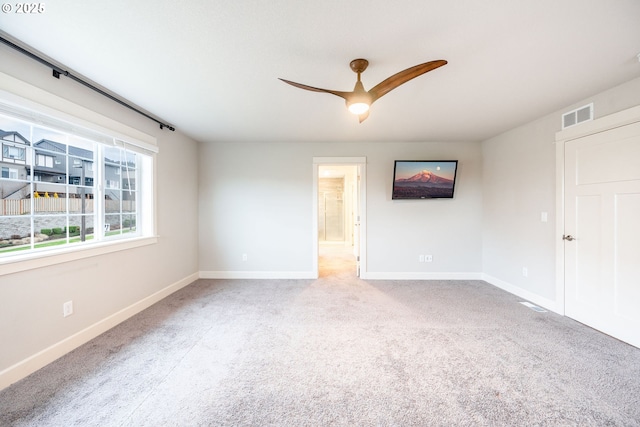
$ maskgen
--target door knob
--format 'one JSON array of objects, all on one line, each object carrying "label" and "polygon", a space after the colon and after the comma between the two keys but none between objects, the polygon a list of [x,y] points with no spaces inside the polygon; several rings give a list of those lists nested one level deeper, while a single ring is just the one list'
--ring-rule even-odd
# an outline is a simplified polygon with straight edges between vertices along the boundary
[{"label": "door knob", "polygon": [[563,235],[563,240],[572,241],[576,239],[573,236],[569,235]]}]

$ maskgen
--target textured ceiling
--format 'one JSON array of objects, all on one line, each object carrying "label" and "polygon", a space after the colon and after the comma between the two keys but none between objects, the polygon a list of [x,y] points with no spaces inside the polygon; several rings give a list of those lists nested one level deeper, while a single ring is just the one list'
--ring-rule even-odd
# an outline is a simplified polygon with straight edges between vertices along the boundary
[{"label": "textured ceiling", "polygon": [[[297,0],[193,0],[188,2],[148,0],[73,1],[57,0],[45,3],[44,14],[0,13],[0,28],[12,37],[53,58],[72,72],[82,75],[168,122],[198,141],[481,141],[640,75],[640,1],[636,0],[395,0],[327,0],[314,2]],[[349,67],[350,60],[363,57],[371,62],[362,79],[367,89],[400,70],[429,60],[446,59],[450,64],[410,81],[374,103],[369,119],[362,124],[344,108],[344,101],[335,96],[296,89],[279,81],[279,77],[318,87],[351,91],[356,77]]]}]

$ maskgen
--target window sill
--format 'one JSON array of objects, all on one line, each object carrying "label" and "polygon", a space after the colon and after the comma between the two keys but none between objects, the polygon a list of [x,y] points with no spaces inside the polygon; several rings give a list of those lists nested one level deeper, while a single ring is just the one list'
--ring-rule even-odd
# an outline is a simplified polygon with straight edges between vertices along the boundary
[{"label": "window sill", "polygon": [[156,235],[152,237],[141,237],[122,240],[117,240],[84,245],[77,247],[71,247],[49,252],[40,252],[14,256],[4,259],[0,259],[0,276],[58,264],[87,258],[149,245],[156,244],[158,239]]}]

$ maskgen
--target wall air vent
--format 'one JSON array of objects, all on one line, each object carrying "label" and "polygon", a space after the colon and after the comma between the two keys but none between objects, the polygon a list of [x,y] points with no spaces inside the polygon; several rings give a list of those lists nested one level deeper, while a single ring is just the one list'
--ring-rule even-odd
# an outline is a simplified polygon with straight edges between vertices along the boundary
[{"label": "wall air vent", "polygon": [[566,113],[562,117],[562,129],[565,129],[569,127],[574,126],[583,122],[593,120],[593,103],[581,107]]}]

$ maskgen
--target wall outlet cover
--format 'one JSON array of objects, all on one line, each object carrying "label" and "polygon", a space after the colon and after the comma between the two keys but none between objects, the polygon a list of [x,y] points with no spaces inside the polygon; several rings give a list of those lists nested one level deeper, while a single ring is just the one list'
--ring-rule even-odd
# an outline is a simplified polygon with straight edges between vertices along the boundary
[{"label": "wall outlet cover", "polygon": [[63,317],[67,317],[73,314],[73,303],[72,301],[68,301],[63,304]]}]

